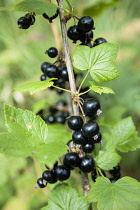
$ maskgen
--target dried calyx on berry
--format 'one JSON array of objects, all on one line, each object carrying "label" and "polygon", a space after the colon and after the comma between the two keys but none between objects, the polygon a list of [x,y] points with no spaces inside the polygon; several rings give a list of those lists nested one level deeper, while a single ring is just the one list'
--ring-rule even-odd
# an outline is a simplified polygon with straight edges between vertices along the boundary
[{"label": "dried calyx on berry", "polygon": [[28,13],[26,14],[25,15],[25,16],[19,18],[17,22],[19,29],[27,29],[32,25],[35,23],[35,14],[33,13]]},{"label": "dried calyx on berry", "polygon": [[44,13],[41,15],[51,23],[53,22],[52,19],[53,21],[56,17],[57,19],[57,17],[59,13],[58,9],[57,8],[56,13],[54,16],[50,17],[45,13]]}]

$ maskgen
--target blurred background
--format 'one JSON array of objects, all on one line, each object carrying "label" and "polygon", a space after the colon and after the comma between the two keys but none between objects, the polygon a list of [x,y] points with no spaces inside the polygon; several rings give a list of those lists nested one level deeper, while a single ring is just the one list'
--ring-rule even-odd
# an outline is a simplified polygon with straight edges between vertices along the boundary
[{"label": "blurred background", "polygon": [[[103,112],[101,121],[108,119],[109,123],[115,116],[126,117],[131,115],[138,131],[140,131],[140,46],[140,0],[104,0],[88,0],[88,2],[84,0],[70,0],[71,4],[75,7],[75,12],[79,18],[83,15],[89,15],[94,18],[96,30],[94,32],[94,38],[103,37],[109,42],[118,44],[119,48],[119,52],[116,63],[121,76],[107,84],[115,91],[116,95],[105,95],[97,96],[101,102]],[[0,13],[0,120],[0,131],[3,132],[7,130],[4,123],[3,103],[24,109],[28,109],[36,112],[44,106],[55,102],[60,98],[66,97],[50,92],[49,90],[36,93],[31,96],[28,92],[24,93],[18,92],[12,92],[13,88],[21,84],[33,81],[39,81],[41,73],[40,66],[45,61],[52,62],[56,60],[51,59],[44,53],[46,49],[56,45],[53,35],[56,31],[56,25],[60,34],[60,29],[59,21],[58,17],[52,27],[41,15],[36,17],[35,25],[31,26],[28,30],[19,30],[17,24],[17,19],[25,14],[21,12],[10,12],[4,11]],[[47,198],[50,192],[50,188],[35,190],[34,187],[37,177],[40,177],[42,170],[39,163],[29,157],[25,159],[21,158],[17,159],[0,154],[0,209],[5,210],[11,210],[15,209],[26,210],[38,210],[47,203]],[[140,181],[140,148],[135,151],[122,154],[123,158],[121,162],[122,174],[124,176],[128,175]],[[7,7],[19,2],[21,0],[0,0],[0,7]],[[57,41],[57,46],[61,46],[61,35]],[[76,46],[70,41],[71,52]],[[74,25],[73,19],[68,22],[68,26]]]}]

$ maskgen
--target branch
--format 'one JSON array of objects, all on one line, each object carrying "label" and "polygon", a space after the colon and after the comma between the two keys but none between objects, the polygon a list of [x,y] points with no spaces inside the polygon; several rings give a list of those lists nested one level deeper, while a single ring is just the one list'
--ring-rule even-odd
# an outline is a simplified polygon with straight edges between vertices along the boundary
[{"label": "branch", "polygon": [[[64,15],[64,11],[61,9],[59,9],[60,20],[62,35],[64,49],[66,64],[68,72],[70,86],[70,90],[73,92],[76,92],[76,88],[74,74],[72,66],[72,64],[71,60],[69,47],[68,42],[67,33],[66,24],[66,20]],[[85,173],[81,172],[82,185],[83,191],[85,196],[87,196],[90,189],[90,183],[89,185],[88,175]],[[73,110],[73,114],[75,115],[79,115],[79,108],[77,104],[73,103],[72,102]],[[63,0],[57,0],[58,4],[58,6],[63,8]],[[82,153],[84,157],[84,155],[83,151],[80,152]],[[75,95],[71,94],[73,98],[73,96]]]}]

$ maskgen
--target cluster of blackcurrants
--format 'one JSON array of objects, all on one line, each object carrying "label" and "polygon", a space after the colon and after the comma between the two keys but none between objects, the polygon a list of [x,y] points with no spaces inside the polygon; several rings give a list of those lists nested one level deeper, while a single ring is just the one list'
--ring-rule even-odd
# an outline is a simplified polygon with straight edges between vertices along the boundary
[{"label": "cluster of blackcurrants", "polygon": [[68,38],[74,41],[72,42],[75,43],[79,40],[80,42],[81,40],[81,44],[79,45],[84,45],[89,47],[91,48],[103,43],[108,42],[103,38],[97,38],[92,45],[91,42],[93,38],[93,31],[91,31],[95,29],[94,24],[94,23],[93,19],[89,16],[82,16],[84,17],[80,18],[77,25],[74,25],[70,27],[69,28],[67,32]]},{"label": "cluster of blackcurrants", "polygon": [[35,14],[33,13],[29,13],[25,14],[25,16],[19,18],[17,22],[19,29],[27,29],[32,25],[34,25],[35,21]]},{"label": "cluster of blackcurrants", "polygon": [[[59,80],[54,80],[54,85],[58,87],[59,88],[55,91],[59,94],[62,94],[64,92],[61,88],[60,90],[59,87],[64,89],[66,86],[66,82],[68,82],[68,75],[67,68],[64,62],[60,56],[57,61],[54,63],[58,63],[59,65],[52,64],[48,62],[46,62],[42,63],[41,68],[41,69],[43,73],[40,77],[40,80],[43,81],[47,80],[49,78],[56,78]],[[46,52],[50,58],[55,58],[58,54],[58,52],[56,48],[54,47],[50,47]],[[50,87],[50,89],[53,89],[53,87]]]}]

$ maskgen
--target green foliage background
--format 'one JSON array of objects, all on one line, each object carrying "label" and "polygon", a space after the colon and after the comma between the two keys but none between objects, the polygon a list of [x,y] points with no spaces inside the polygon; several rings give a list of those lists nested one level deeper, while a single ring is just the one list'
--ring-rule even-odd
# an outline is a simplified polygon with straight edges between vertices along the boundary
[{"label": "green foliage background", "polygon": [[[121,76],[113,81],[109,83],[116,94],[114,95],[103,94],[102,96],[96,95],[101,102],[103,113],[99,120],[99,123],[114,124],[123,117],[132,116],[138,131],[140,130],[140,84],[139,86],[140,76],[139,70],[140,62],[139,58],[140,50],[140,31],[139,27],[140,21],[140,11],[139,13],[140,2],[131,0],[113,1],[109,0],[103,1],[96,0],[96,1],[89,0],[88,2],[83,0],[71,1],[75,8],[75,12],[79,17],[83,15],[91,15],[94,19],[96,28],[94,38],[102,37],[106,38],[109,42],[117,43],[119,47],[119,52],[117,60],[117,65]],[[0,12],[0,26],[1,30],[0,35],[0,107],[0,132],[7,131],[4,123],[3,104],[6,103],[10,105],[24,109],[32,110],[36,111],[42,104],[38,102],[46,99],[46,110],[50,103],[55,103],[59,97],[56,94],[48,91],[42,91],[31,96],[27,93],[16,92],[12,93],[12,89],[21,84],[39,80],[41,72],[40,69],[41,62],[48,61],[53,62],[44,53],[47,48],[55,45],[49,23],[41,16],[37,16],[35,25],[28,30],[19,30],[16,23],[18,18],[25,14],[21,12],[5,12]],[[38,210],[46,204],[52,185],[44,189],[35,190],[33,187],[38,177],[40,177],[45,167],[35,160],[31,159],[30,157],[25,159],[21,158],[19,159],[13,158],[0,154],[0,175],[1,179],[0,186],[0,209],[5,210],[19,209],[22,210]],[[122,171],[122,175],[128,175],[140,181],[140,172],[139,163],[140,159],[139,150],[135,150],[137,151],[125,153],[121,163]],[[68,182],[73,186],[76,180],[78,193],[81,195],[81,191],[79,183],[79,176],[73,172],[73,176]],[[6,0],[0,2],[0,7],[6,7],[21,1],[17,0]],[[71,50],[73,52],[75,45],[70,42]],[[69,20],[68,26],[73,24],[73,20]],[[59,20],[56,20],[59,29]]]}]

